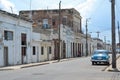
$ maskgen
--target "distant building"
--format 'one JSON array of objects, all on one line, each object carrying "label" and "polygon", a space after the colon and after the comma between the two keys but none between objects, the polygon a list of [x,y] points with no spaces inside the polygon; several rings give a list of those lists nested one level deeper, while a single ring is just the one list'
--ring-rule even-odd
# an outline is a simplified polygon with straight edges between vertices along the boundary
[{"label": "distant building", "polygon": [[[26,11],[28,10],[24,11],[20,11],[19,14],[20,16],[26,19],[34,21],[33,22],[33,28],[35,24],[36,25],[38,25],[34,27],[39,27],[41,29],[52,29],[56,30],[58,29],[59,21],[59,10],[57,9],[48,10],[50,9],[47,10],[33,10],[29,11],[31,10]],[[60,23],[71,28],[74,32],[77,32],[82,33],[81,22],[82,17],[81,17],[79,12],[73,8],[69,9],[61,9],[61,13],[60,17],[61,15],[60,19]]]},{"label": "distant building", "polygon": [[116,48],[120,48],[120,43],[117,43],[116,46]]},{"label": "distant building", "polygon": [[97,38],[93,38],[94,42],[94,49],[105,49],[104,43],[103,40]]}]

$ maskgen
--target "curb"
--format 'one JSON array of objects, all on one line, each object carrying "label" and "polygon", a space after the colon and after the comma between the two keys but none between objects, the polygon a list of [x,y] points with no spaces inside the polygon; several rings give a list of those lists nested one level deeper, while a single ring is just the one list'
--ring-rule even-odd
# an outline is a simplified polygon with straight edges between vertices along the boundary
[{"label": "curb", "polygon": [[68,58],[70,59],[61,59],[60,61],[56,60],[44,62],[36,63],[25,64],[24,66],[24,64],[22,65],[11,66],[3,67],[0,68],[0,71],[11,70],[15,70],[25,68],[37,66],[49,64],[54,63],[62,62],[71,60],[75,60],[72,58]]},{"label": "curb", "polygon": [[10,70],[14,70],[21,69],[21,67],[17,66],[13,66],[15,67],[4,67],[0,69],[0,71]]},{"label": "curb", "polygon": [[[102,71],[115,72],[119,72],[119,70],[117,69],[113,69],[111,68],[112,64],[111,62],[110,65],[104,68]],[[120,60],[120,54],[116,59],[116,64],[119,58]]]},{"label": "curb", "polygon": [[41,64],[36,64],[32,65],[34,64],[30,65],[23,66],[20,68],[25,68],[37,66],[48,64],[50,63],[39,63]]}]

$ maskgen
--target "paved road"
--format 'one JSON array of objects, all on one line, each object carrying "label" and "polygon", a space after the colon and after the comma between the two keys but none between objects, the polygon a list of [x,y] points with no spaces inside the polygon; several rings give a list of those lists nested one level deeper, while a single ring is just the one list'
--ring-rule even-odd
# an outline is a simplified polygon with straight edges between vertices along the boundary
[{"label": "paved road", "polygon": [[105,65],[96,65],[92,66],[90,61],[90,57],[84,58],[79,58],[72,60],[56,63],[53,63],[45,65],[44,65],[33,67],[21,69],[16,70],[0,71],[0,80],[120,80],[120,73],[118,72],[111,72],[101,71],[107,66]]}]

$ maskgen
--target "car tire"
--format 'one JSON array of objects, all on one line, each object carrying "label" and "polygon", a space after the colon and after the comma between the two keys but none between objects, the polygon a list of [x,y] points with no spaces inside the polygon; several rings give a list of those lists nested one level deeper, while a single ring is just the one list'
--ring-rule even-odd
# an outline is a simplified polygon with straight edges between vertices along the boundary
[{"label": "car tire", "polygon": [[94,62],[92,62],[92,65],[94,65]]},{"label": "car tire", "polygon": [[110,65],[109,61],[108,63],[107,61],[107,65]]}]

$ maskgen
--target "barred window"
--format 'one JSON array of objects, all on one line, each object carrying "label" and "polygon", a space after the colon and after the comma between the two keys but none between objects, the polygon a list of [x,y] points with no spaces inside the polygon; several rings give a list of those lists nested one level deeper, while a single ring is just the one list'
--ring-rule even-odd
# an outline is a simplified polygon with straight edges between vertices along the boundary
[{"label": "barred window", "polygon": [[7,40],[13,40],[13,32],[11,31],[6,31],[5,29],[4,34],[4,39]]}]

